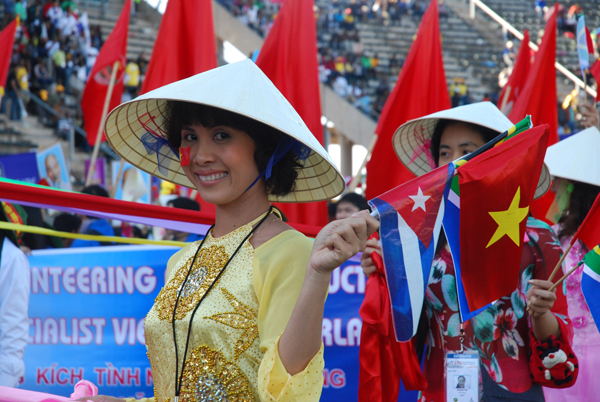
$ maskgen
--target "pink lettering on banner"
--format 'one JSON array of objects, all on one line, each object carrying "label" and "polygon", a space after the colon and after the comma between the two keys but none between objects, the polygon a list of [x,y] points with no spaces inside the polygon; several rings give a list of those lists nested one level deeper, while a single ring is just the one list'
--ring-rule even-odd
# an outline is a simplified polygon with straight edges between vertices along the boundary
[{"label": "pink lettering on banner", "polygon": [[[73,318],[69,319],[64,317],[48,317],[43,319],[38,317],[31,317],[29,320],[30,328],[28,340],[28,344],[50,344],[54,345],[58,344],[71,345],[86,345],[93,342],[97,345],[103,345],[103,332],[107,322],[105,317],[85,318]],[[138,332],[134,327],[133,332],[135,337]]]},{"label": "pink lettering on banner", "polygon": [[108,267],[96,266],[92,268],[84,266],[78,269],[74,267],[31,267],[31,294],[45,293],[60,294],[62,290],[70,294],[82,293],[87,294],[132,294],[136,291],[142,294],[150,294],[156,289],[157,279],[154,273],[154,269],[148,266],[141,266],[136,269],[131,266],[124,267],[120,266],[114,267]]},{"label": "pink lettering on banner", "polygon": [[50,367],[36,367],[36,385],[74,385],[84,377],[84,367],[59,367],[57,363],[53,363]]},{"label": "pink lettering on banner", "polygon": [[148,367],[146,368],[145,377],[145,385],[148,386],[153,386],[153,379],[152,372],[150,367]]},{"label": "pink lettering on banner", "polygon": [[[355,317],[352,318],[344,325],[342,318],[324,318],[322,328],[322,339],[325,346],[360,346],[360,336],[362,328],[362,319]],[[347,334],[344,336],[343,331]]]},{"label": "pink lettering on banner", "polygon": [[118,368],[109,362],[105,364],[109,367],[95,367],[94,371],[96,374],[96,384],[100,386],[106,385],[107,386],[140,386],[141,380],[141,371],[139,367],[131,368],[133,367],[124,367]]},{"label": "pink lettering on banner", "polygon": [[[329,294],[335,294],[341,289],[344,293],[351,294],[365,294],[366,278],[360,265],[348,265],[346,266],[337,268],[333,271],[329,287]],[[351,281],[351,277],[356,278]]]},{"label": "pink lettering on banner", "polygon": [[331,387],[337,389],[342,388],[346,386],[346,376],[344,370],[337,368],[333,369],[324,369],[323,376],[324,374],[324,388],[328,388]]}]

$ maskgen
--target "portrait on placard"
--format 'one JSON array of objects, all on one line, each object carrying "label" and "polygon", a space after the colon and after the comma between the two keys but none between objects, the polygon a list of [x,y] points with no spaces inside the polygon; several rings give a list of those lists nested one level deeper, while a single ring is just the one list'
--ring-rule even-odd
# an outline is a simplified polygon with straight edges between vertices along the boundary
[{"label": "portrait on placard", "polygon": [[127,162],[124,163],[121,176],[117,178],[119,171],[119,167],[120,161],[112,161],[112,169],[111,182],[113,186],[117,186],[115,194],[115,199],[145,203],[151,203],[151,175],[136,168]]},{"label": "portrait on placard", "polygon": [[58,142],[53,145],[37,152],[36,156],[39,175],[39,177],[46,180],[50,187],[66,190],[72,190],[72,186],[69,177],[69,168],[64,156],[63,150],[60,142]]}]

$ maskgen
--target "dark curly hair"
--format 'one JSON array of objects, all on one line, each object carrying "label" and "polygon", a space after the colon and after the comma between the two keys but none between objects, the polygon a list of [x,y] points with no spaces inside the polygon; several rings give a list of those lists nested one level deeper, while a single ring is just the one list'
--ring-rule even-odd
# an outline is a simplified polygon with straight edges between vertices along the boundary
[{"label": "dark curly hair", "polygon": [[445,129],[450,126],[456,124],[463,124],[479,134],[485,143],[488,142],[500,134],[498,131],[482,126],[466,122],[446,119],[440,119],[437,124],[432,135],[430,149],[432,155],[436,164],[436,166],[439,165],[439,152],[441,137]]},{"label": "dark curly hair", "polygon": [[566,236],[571,236],[575,234],[590,210],[596,198],[600,192],[600,187],[591,184],[570,180],[573,185],[573,190],[571,194],[568,208],[564,210],[559,222],[561,224],[561,228],[558,234],[558,238],[561,239]]},{"label": "dark curly hair", "polygon": [[[170,145],[175,148],[179,148],[181,143],[181,132],[183,127],[195,124],[199,124],[207,128],[211,128],[219,126],[225,126],[245,132],[250,136],[256,145],[254,157],[259,172],[265,171],[269,160],[274,153],[280,141],[285,135],[277,129],[242,115],[210,106],[180,101],[168,101],[165,110],[165,122],[163,127],[167,134]],[[276,196],[284,196],[293,191],[298,172],[302,166],[293,151],[289,151],[277,164],[266,183],[268,194]]]}]

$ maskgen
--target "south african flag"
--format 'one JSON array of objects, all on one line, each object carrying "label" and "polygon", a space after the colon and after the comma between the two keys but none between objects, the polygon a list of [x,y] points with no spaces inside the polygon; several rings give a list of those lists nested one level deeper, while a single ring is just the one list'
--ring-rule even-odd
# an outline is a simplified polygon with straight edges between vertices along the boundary
[{"label": "south african flag", "polygon": [[600,247],[597,245],[589,252],[585,256],[580,264],[584,265],[583,273],[581,283],[581,288],[587,304],[597,326],[600,326],[600,297],[597,296],[600,294]]}]

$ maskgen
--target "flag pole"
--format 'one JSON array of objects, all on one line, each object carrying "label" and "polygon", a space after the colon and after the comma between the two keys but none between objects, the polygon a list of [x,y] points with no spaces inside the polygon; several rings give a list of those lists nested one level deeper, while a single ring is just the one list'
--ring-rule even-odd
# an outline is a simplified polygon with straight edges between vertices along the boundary
[{"label": "flag pole", "polygon": [[111,190],[110,198],[115,198],[116,193],[119,182],[123,172],[124,164],[124,158],[121,158],[121,160],[119,166],[118,173],[116,177],[116,180]]},{"label": "flag pole", "polygon": [[345,193],[349,193],[354,192],[360,180],[361,174],[362,176],[362,171],[365,167],[371,156],[375,145],[378,139],[378,134],[374,134],[372,139],[367,150],[367,153],[364,158],[358,171],[351,181],[345,192]]},{"label": "flag pole", "polygon": [[558,262],[553,271],[548,279],[548,281],[552,281],[554,277],[557,273],[559,269],[564,261],[564,260],[569,253],[573,244],[571,243],[570,243]]},{"label": "flag pole", "polygon": [[92,177],[95,170],[95,165],[98,154],[100,144],[103,131],[103,124],[107,114],[111,99],[116,77],[117,70],[120,63],[120,61],[115,61],[111,74],[108,88],[102,112],[100,123],[99,125],[91,160],[90,167],[85,183],[85,187],[89,185]]},{"label": "flag pole", "polygon": [[576,265],[572,268],[562,277],[547,290],[552,291],[557,287],[557,286],[569,276],[581,265],[583,261],[580,262],[580,263]]}]

